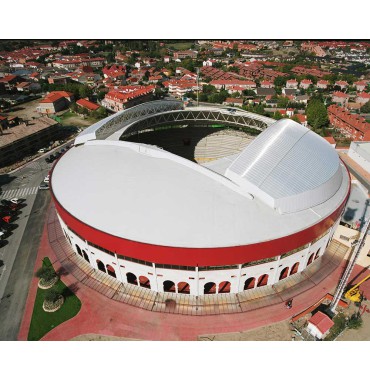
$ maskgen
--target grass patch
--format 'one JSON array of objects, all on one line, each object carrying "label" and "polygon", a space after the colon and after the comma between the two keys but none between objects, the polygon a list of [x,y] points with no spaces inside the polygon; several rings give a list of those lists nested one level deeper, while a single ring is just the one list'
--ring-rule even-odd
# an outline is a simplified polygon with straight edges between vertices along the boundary
[{"label": "grass patch", "polygon": [[[81,310],[81,302],[75,294],[60,280],[54,285],[53,289],[55,289],[62,293],[65,299],[64,303],[60,309],[53,313],[48,313],[44,311],[42,307],[45,295],[47,291],[38,288],[33,311],[28,337],[28,341],[38,341],[47,333],[60,324],[74,317]],[[47,257],[43,259],[43,267],[52,266],[50,259]]]},{"label": "grass patch", "polygon": [[175,50],[186,50],[190,49],[193,44],[192,42],[178,42],[180,43],[175,43],[167,45],[168,48],[171,48]]}]

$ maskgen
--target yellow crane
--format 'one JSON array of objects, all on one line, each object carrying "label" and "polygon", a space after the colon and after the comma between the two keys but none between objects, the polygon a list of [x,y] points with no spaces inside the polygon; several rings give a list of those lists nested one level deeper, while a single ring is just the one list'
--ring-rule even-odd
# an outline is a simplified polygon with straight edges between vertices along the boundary
[{"label": "yellow crane", "polygon": [[345,298],[354,302],[361,302],[362,298],[362,296],[359,290],[359,286],[370,278],[370,275],[368,275],[358,283],[348,290],[345,294]]}]

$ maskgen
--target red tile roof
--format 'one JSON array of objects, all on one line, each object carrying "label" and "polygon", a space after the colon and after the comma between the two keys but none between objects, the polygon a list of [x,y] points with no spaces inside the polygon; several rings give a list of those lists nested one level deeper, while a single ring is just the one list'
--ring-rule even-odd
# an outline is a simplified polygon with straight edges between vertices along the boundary
[{"label": "red tile roof", "polygon": [[336,93],[335,91],[332,95],[332,97],[338,97],[345,98],[349,98],[349,95],[346,94],[342,92],[338,91]]},{"label": "red tile roof", "polygon": [[80,106],[88,109],[89,110],[94,111],[98,109],[99,109],[100,106],[97,104],[89,101],[85,99],[80,99],[76,101],[76,104]]},{"label": "red tile roof", "polygon": [[331,136],[327,136],[329,137],[324,137],[325,140],[331,144],[336,144],[336,142],[334,138]]},{"label": "red tile roof", "polygon": [[319,331],[323,334],[327,332],[334,324],[334,322],[326,315],[320,311],[319,311],[313,316],[312,316],[308,322],[317,327]]},{"label": "red tile roof", "polygon": [[39,102],[42,103],[51,103],[55,102],[60,99],[64,97],[68,98],[74,95],[72,94],[74,93],[63,91],[53,91],[55,92],[50,92],[44,99]]},{"label": "red tile roof", "polygon": [[370,95],[369,93],[361,92],[362,93],[358,93],[357,96],[358,97],[360,97],[366,99],[370,99]]}]

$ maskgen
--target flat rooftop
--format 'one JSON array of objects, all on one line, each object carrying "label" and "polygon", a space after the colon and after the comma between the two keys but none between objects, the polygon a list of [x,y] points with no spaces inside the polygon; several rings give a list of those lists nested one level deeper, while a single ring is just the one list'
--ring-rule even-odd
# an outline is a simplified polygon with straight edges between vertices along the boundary
[{"label": "flat rooftop", "polygon": [[45,116],[29,121],[27,125],[23,123],[19,125],[5,129],[3,129],[3,135],[0,134],[0,148],[5,147],[5,146],[13,143],[18,140],[31,135],[40,131],[48,128],[53,125],[58,124],[56,121],[46,116]]},{"label": "flat rooftop", "polygon": [[51,180],[53,192],[58,202],[72,215],[87,225],[115,236],[139,242],[166,246],[196,248],[226,247],[244,245],[271,240],[298,232],[316,224],[329,215],[341,204],[347,195],[349,180],[345,167],[341,164],[343,172],[343,182],[336,194],[320,205],[294,213],[281,214],[256,198],[252,199],[239,191],[239,186],[216,172],[225,171],[225,160],[220,161],[220,168],[210,166],[214,171],[160,149],[128,142],[100,140],[73,147],[56,163]]}]

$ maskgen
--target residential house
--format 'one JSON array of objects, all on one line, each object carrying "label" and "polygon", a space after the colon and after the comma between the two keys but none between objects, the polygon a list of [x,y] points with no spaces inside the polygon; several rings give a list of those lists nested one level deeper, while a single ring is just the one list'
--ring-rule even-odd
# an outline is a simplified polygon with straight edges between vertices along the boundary
[{"label": "residential house", "polygon": [[349,95],[339,91],[337,91],[332,94],[332,101],[335,103],[342,105],[342,106],[348,103]]},{"label": "residential house", "polygon": [[265,98],[274,96],[275,94],[276,93],[274,88],[262,88],[260,87],[256,89],[256,93],[258,97],[265,97]]},{"label": "residential house", "polygon": [[273,88],[275,87],[273,83],[269,81],[261,81],[261,87],[264,88]]},{"label": "residential house", "polygon": [[367,87],[367,82],[365,81],[358,81],[354,83],[355,86],[357,91],[361,92],[365,90]]},{"label": "residential house", "polygon": [[226,99],[223,103],[223,105],[238,106],[242,106],[243,104],[243,99],[239,98],[226,98]]},{"label": "residential house", "polygon": [[311,98],[307,95],[297,95],[293,97],[294,101],[305,104],[307,104],[309,99]]},{"label": "residential house", "polygon": [[242,90],[251,89],[255,89],[256,87],[256,83],[252,81],[236,79],[232,79],[228,80],[212,80],[209,84],[215,86],[217,90],[225,89],[227,90],[231,88],[231,87],[238,86],[242,88],[244,89]]},{"label": "residential house", "polygon": [[345,81],[344,81],[338,80],[340,81],[336,81],[334,85],[340,87],[342,91],[343,90],[345,89],[348,88],[349,84]]},{"label": "residential house", "polygon": [[173,53],[173,56],[175,60],[178,59],[182,59],[189,58],[196,59],[199,52],[191,50],[186,50],[184,51],[177,51]]},{"label": "residential house", "polygon": [[319,80],[316,85],[317,88],[322,89],[327,89],[329,85],[329,81],[325,80]]},{"label": "residential house", "polygon": [[102,101],[102,105],[106,108],[116,112],[123,110],[144,102],[149,101],[152,99],[155,87],[153,84],[148,86],[127,86],[128,88],[123,87],[118,90],[112,90],[107,93]]},{"label": "residential house", "polygon": [[294,79],[289,79],[291,80],[287,80],[286,84],[286,88],[291,89],[297,89],[298,87],[298,82]]},{"label": "residential house", "polygon": [[67,108],[70,103],[74,101],[73,93],[68,92],[64,91],[53,91],[46,95],[46,97],[40,101],[36,111],[42,114],[54,114]]},{"label": "residential house", "polygon": [[15,75],[7,75],[2,78],[0,78],[0,84],[1,82],[4,86],[5,90],[10,91],[16,88],[16,84],[22,79],[19,78]]},{"label": "residential house", "polygon": [[358,93],[356,97],[356,103],[360,103],[362,105],[366,103],[370,100],[370,95],[369,93],[361,92],[363,93]]},{"label": "residential house", "polygon": [[329,119],[331,124],[343,134],[352,140],[370,141],[370,123],[367,122],[366,119],[356,114],[352,114],[342,107],[333,104],[328,107],[328,113]]},{"label": "residential house", "polygon": [[87,99],[80,99],[76,101],[76,104],[81,107],[86,109],[90,112],[98,110],[101,107],[97,104],[92,102]]},{"label": "residential house", "polygon": [[323,340],[328,334],[330,330],[330,328],[335,325],[334,324],[333,320],[331,319],[325,314],[320,311],[317,311],[308,321],[307,330],[312,336],[319,340]]},{"label": "residential house", "polygon": [[300,83],[299,87],[304,88],[302,89],[307,89],[313,84],[311,80],[307,79],[303,79]]}]

